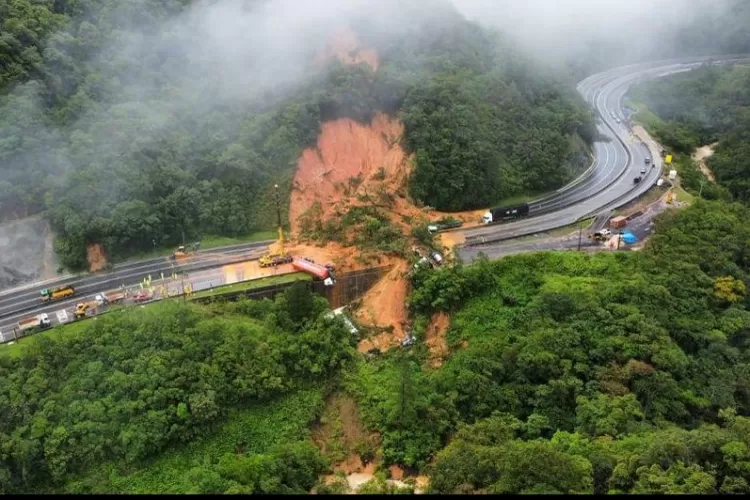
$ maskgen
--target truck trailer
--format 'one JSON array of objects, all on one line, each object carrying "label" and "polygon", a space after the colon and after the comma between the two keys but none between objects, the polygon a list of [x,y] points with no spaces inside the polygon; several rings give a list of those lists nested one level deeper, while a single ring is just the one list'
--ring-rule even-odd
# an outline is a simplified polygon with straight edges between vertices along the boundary
[{"label": "truck trailer", "polygon": [[483,215],[483,224],[491,224],[500,222],[504,220],[508,220],[523,217],[529,214],[529,205],[525,203],[524,204],[512,206],[491,208],[490,210]]},{"label": "truck trailer", "polygon": [[335,278],[332,273],[331,266],[324,266],[299,258],[295,258],[292,263],[293,268],[298,271],[307,273],[316,278],[324,281],[327,286],[331,286],[335,283]]},{"label": "truck trailer", "polygon": [[18,323],[17,327],[21,332],[28,331],[32,329],[39,328],[43,329],[51,326],[51,321],[46,313],[41,313],[41,314],[21,319]]},{"label": "truck trailer", "polygon": [[75,289],[71,286],[67,285],[53,289],[46,288],[40,291],[42,301],[45,302],[55,301],[75,295]]},{"label": "truck trailer", "polygon": [[114,291],[101,294],[97,294],[95,298],[97,305],[101,306],[106,305],[116,304],[122,302],[125,298],[125,294],[120,291]]}]

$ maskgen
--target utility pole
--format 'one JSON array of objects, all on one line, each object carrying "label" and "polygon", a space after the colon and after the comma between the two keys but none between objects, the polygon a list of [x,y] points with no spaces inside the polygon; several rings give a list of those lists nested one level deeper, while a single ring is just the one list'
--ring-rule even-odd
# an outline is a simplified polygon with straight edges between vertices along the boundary
[{"label": "utility pole", "polygon": [[622,239],[623,232],[621,231],[618,232],[617,246],[617,250],[619,250],[621,241]]}]

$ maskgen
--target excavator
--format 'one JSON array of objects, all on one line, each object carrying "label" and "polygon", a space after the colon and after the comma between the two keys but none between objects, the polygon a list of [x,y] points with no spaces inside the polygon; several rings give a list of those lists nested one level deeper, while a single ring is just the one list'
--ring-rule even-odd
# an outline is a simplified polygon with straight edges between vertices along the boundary
[{"label": "excavator", "polygon": [[188,245],[181,245],[177,247],[176,251],[169,255],[169,259],[173,261],[180,260],[191,255],[195,252],[200,248],[200,242],[196,242]]},{"label": "excavator", "polygon": [[97,306],[96,301],[88,301],[82,302],[77,304],[74,312],[74,316],[76,320],[77,320],[87,317],[87,312],[91,309],[95,311]]},{"label": "excavator", "polygon": [[[285,252],[284,247],[284,234],[282,225],[280,208],[277,206],[279,245],[279,251],[276,253],[269,253],[262,256],[259,260],[259,264],[261,268],[274,267],[279,265],[293,262],[293,258],[290,254]],[[275,185],[277,197],[277,204],[278,202],[278,190],[279,186]]]}]

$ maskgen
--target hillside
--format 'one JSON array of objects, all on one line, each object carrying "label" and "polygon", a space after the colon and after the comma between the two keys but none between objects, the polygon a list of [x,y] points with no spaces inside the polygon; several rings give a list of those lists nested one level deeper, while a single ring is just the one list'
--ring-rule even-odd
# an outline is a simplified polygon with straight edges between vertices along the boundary
[{"label": "hillside", "polygon": [[[710,199],[732,199],[750,204],[750,191],[747,184],[750,167],[750,68],[742,65],[729,68],[706,68],[648,83],[636,87],[630,92],[633,99],[647,106],[656,116],[646,124],[661,142],[677,153],[683,167],[681,174],[686,186]],[[711,182],[704,183],[704,189],[700,191],[700,183],[706,179],[689,156],[705,145],[711,147],[704,167]],[[698,153],[697,158],[707,155]]]},{"label": "hillside", "polygon": [[[88,3],[16,0],[12,14],[35,30],[33,38],[17,25],[5,35],[0,56],[9,72],[0,101],[0,161],[0,217],[9,218],[45,212],[58,236],[56,249],[63,264],[73,269],[87,267],[87,248],[98,243],[111,261],[133,254],[209,235],[239,236],[274,226],[273,185],[278,184],[290,196],[295,169],[305,149],[316,145],[324,124],[346,118],[367,126],[378,111],[403,122],[402,147],[415,163],[407,188],[413,200],[447,211],[482,208],[512,196],[557,188],[587,163],[587,144],[592,140],[590,115],[567,84],[555,81],[498,36],[462,19],[448,4],[435,0],[435,9],[412,8],[412,23],[394,23],[398,12],[388,2],[373,20],[367,10],[332,27],[325,18],[301,24],[297,40],[272,45],[263,53],[257,39],[274,33],[247,31],[244,26],[257,20],[276,21],[275,3],[255,2],[242,10],[237,3],[102,1]],[[378,27],[389,25],[386,37]]]},{"label": "hillside", "polygon": [[652,239],[642,252],[612,253],[551,252],[508,257],[500,261],[416,274],[410,302],[421,346],[412,352],[390,351],[387,356],[361,361],[345,386],[357,396],[364,424],[380,433],[384,460],[430,472],[432,491],[438,493],[739,493],[748,491],[747,451],[750,404],[747,372],[750,364],[747,340],[748,306],[746,287],[750,270],[740,249],[748,235],[746,207],[703,201],[681,212],[664,214],[657,220]]},{"label": "hillside", "polygon": [[323,317],[327,305],[301,285],[271,300],[195,306],[173,301],[121,312],[28,339],[0,352],[3,455],[0,459],[0,491],[6,494],[41,492],[96,493],[264,493],[344,492],[356,483],[360,492],[410,492],[417,487],[438,493],[747,493],[750,400],[748,342],[748,268],[741,250],[748,237],[746,206],[700,200],[688,209],[661,215],[643,252],[613,253],[549,252],[415,274],[409,302],[418,341],[411,349],[397,347],[376,355],[357,355],[351,334],[343,324]]}]

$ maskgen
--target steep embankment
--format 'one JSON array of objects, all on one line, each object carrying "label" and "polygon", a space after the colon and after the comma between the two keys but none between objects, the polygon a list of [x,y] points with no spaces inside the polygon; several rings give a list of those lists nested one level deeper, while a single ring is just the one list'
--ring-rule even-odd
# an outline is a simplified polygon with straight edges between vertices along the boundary
[{"label": "steep embankment", "polygon": [[[329,243],[323,248],[303,243],[311,226],[343,228],[342,219],[353,213],[353,209],[374,210],[383,218],[382,224],[392,230],[393,239],[403,238],[412,245],[411,231],[417,221],[437,220],[446,214],[417,207],[409,198],[407,185],[413,161],[400,146],[405,127],[398,119],[377,112],[369,123],[360,123],[347,117],[323,123],[316,147],[304,150],[298,161],[291,197],[290,224],[298,243],[291,247],[296,254],[316,256],[344,266],[349,270],[374,264],[392,266],[392,270],[364,297],[356,315],[360,322],[382,332],[376,336],[362,341],[359,350],[386,349],[405,339],[408,262],[401,258],[384,255],[388,252],[356,249],[346,244]],[[362,47],[351,28],[338,33],[322,55],[321,60],[336,57],[345,64],[367,64],[376,71],[380,63],[377,52]],[[345,240],[351,242],[361,227],[356,224],[344,228]],[[478,211],[454,215],[468,223],[476,223]],[[365,258],[356,258],[361,250]]]}]

